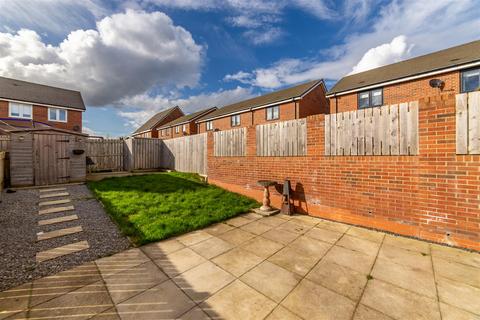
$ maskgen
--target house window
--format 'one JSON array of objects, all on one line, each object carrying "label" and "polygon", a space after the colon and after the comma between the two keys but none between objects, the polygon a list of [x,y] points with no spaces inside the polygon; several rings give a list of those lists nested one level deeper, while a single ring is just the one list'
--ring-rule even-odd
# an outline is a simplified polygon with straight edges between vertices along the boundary
[{"label": "house window", "polygon": [[461,92],[468,92],[475,91],[480,89],[480,69],[476,69],[472,70],[468,70],[461,73]]},{"label": "house window", "polygon": [[373,90],[361,92],[358,95],[358,107],[359,109],[372,107],[381,106],[383,103],[383,89],[375,89]]},{"label": "house window", "polygon": [[182,130],[185,134],[187,131],[187,125],[183,125]]},{"label": "house window", "polygon": [[232,127],[237,126],[241,125],[240,124],[240,115],[235,115],[231,116],[231,125]]},{"label": "house window", "polygon": [[175,133],[179,133],[180,127],[181,126],[176,126],[175,129]]},{"label": "house window", "polygon": [[274,106],[266,109],[266,120],[272,120],[279,119],[279,106]]},{"label": "house window", "polygon": [[32,119],[32,105],[27,104],[10,102],[9,105],[9,117],[19,118],[28,119]]},{"label": "house window", "polygon": [[63,122],[67,122],[67,110],[63,109],[53,108],[48,108],[48,120],[50,121]]},{"label": "house window", "polygon": [[206,124],[206,130],[208,131],[213,130],[213,121],[207,121]]}]

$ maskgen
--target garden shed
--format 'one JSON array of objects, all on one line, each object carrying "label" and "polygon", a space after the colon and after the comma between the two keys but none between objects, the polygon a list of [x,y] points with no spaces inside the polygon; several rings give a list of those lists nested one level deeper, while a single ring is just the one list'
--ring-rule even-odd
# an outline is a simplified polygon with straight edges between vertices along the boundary
[{"label": "garden shed", "polygon": [[12,186],[36,186],[58,184],[85,181],[86,171],[86,140],[88,135],[71,131],[53,128],[31,128],[25,129],[12,130],[9,132],[10,138],[9,154],[10,162],[10,182]]}]

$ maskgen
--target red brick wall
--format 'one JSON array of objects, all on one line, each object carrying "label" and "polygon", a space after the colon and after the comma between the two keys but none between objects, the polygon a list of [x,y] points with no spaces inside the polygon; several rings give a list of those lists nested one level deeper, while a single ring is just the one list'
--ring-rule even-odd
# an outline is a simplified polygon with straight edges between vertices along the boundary
[{"label": "red brick wall", "polygon": [[301,100],[299,102],[298,113],[299,111],[299,118],[304,118],[311,115],[320,114],[326,114],[330,113],[329,101],[326,97],[326,93],[324,88],[321,84],[309,93]]},{"label": "red brick wall", "polygon": [[[214,129],[223,130],[229,130],[233,128],[238,128],[248,126],[252,124],[252,112],[248,111],[240,114],[240,126],[235,127],[231,127],[231,116],[226,117],[213,120],[213,123]],[[200,133],[206,132],[206,130],[205,123],[201,123],[200,128]]]},{"label": "red brick wall", "polygon": [[[61,129],[73,130],[74,127],[77,126],[82,130],[82,111],[67,110],[67,122],[62,122],[48,121],[48,108],[43,106],[33,105],[32,112],[33,110],[33,120],[40,122],[45,123],[53,127]],[[0,118],[8,118],[9,116],[8,108],[9,104],[8,101],[0,101]]]},{"label": "red brick wall", "polygon": [[[208,169],[209,181],[229,189],[261,199],[262,192],[256,184],[257,179],[271,179],[282,182],[285,177],[290,177],[295,194],[295,204],[300,211],[330,219],[365,226],[452,245],[480,250],[480,156],[455,155],[455,94],[447,94],[419,100],[419,156],[324,156],[324,115],[308,116],[307,157],[255,157],[255,128],[249,126],[247,136],[247,157],[214,157],[212,133],[208,136]],[[281,194],[274,192],[273,201],[278,207]]]},{"label": "red brick wall", "polygon": [[[384,104],[393,104],[418,100],[424,97],[434,96],[439,94],[442,95],[460,92],[460,73],[457,71],[410,81],[383,87],[383,94]],[[331,113],[340,112],[356,110],[358,106],[357,96],[358,92],[340,96],[336,98],[330,98],[330,109]],[[445,83],[443,90],[430,87],[429,82],[432,79],[442,79]]]}]

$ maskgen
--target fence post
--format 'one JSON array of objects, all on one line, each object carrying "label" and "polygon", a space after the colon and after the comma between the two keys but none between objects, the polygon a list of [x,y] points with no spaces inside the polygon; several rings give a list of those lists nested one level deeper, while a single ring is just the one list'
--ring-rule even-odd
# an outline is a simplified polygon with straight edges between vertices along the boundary
[{"label": "fence post", "polygon": [[126,171],[133,171],[134,167],[134,162],[133,143],[133,138],[129,138],[122,141],[124,141],[124,168],[122,168]]}]

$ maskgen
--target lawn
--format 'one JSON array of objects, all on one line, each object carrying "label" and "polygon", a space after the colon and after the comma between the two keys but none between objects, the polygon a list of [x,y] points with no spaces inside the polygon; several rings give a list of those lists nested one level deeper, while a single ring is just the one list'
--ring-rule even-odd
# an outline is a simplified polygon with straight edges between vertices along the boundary
[{"label": "lawn", "polygon": [[103,203],[107,211],[119,225],[122,232],[131,238],[133,242],[139,245],[163,239],[207,226],[245,212],[259,205],[256,201],[247,197],[227,191],[218,187],[204,183],[198,175],[173,172],[169,173],[113,178],[88,183],[89,187],[97,198]]}]

